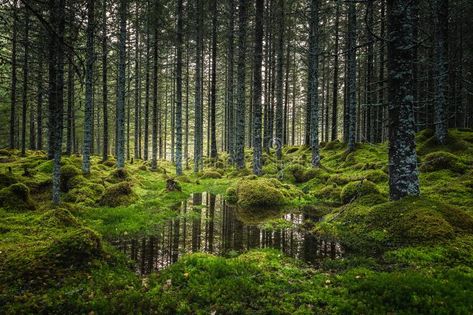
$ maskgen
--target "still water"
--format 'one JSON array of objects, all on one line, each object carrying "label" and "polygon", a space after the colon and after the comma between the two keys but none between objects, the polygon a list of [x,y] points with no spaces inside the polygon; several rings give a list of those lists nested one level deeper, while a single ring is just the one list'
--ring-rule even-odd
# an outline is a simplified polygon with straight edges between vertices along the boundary
[{"label": "still water", "polygon": [[175,206],[176,216],[162,225],[153,236],[134,239],[116,239],[111,242],[135,262],[136,271],[141,274],[146,274],[163,268],[177,261],[180,256],[188,253],[203,252],[219,255],[232,255],[256,248],[276,248],[286,255],[314,264],[322,258],[339,258],[342,254],[342,250],[336,242],[321,239],[309,232],[313,224],[320,219],[305,213],[300,209],[241,209],[227,203],[222,196],[205,193],[195,193],[187,200]]}]

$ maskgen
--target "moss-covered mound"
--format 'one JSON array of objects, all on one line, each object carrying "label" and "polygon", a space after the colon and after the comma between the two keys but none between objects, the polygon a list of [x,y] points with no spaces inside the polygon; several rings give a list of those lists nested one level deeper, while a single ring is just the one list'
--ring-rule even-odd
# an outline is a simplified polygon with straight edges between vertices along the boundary
[{"label": "moss-covered mound", "polygon": [[281,184],[282,183],[275,179],[260,178],[262,179],[248,180],[240,180],[235,186],[231,187],[227,190],[227,199],[231,202],[236,203],[242,207],[268,207],[281,205],[287,202],[285,194],[289,193],[289,189]]},{"label": "moss-covered mound", "polygon": [[118,183],[129,180],[130,179],[130,175],[127,169],[121,168],[120,168],[111,172],[109,176],[106,179],[107,182],[115,184]]},{"label": "moss-covered mound", "polygon": [[413,197],[410,197],[397,201],[390,202],[373,207],[367,216],[366,221],[368,228],[374,227],[385,232],[389,239],[396,243],[407,244],[430,242],[452,238],[455,233],[473,233],[473,218],[461,210],[452,206],[441,203],[435,202],[425,198]]},{"label": "moss-covered mound", "polygon": [[242,222],[249,225],[257,225],[261,223],[267,222],[267,221],[276,219],[281,218],[282,212],[281,207],[274,206],[272,207],[264,207],[252,208],[236,207],[235,212],[238,219]]},{"label": "moss-covered mound", "polygon": [[200,177],[203,179],[217,179],[222,178],[222,174],[216,169],[208,169],[204,170]]},{"label": "moss-covered mound", "polygon": [[377,186],[373,182],[366,180],[357,181],[351,182],[344,186],[340,194],[340,198],[343,204],[351,202],[357,198],[365,195],[374,194],[379,194],[379,190]]},{"label": "moss-covered mound", "polygon": [[318,178],[322,180],[327,180],[328,176],[326,172],[320,168],[306,167],[300,164],[290,164],[283,168],[283,179],[290,182],[295,183],[304,183],[309,181],[315,178]]},{"label": "moss-covered mound", "polygon": [[437,151],[428,154],[423,158],[420,170],[424,172],[431,172],[446,169],[459,173],[464,173],[467,168],[459,158],[455,155],[451,153],[443,151]]},{"label": "moss-covered mound", "polygon": [[453,153],[464,153],[470,149],[471,147],[473,137],[473,133],[469,130],[459,129],[452,129],[448,130],[448,134],[446,140],[446,144],[442,145],[438,143],[434,134],[433,130],[427,128],[426,130],[419,132],[417,136],[417,150],[420,155],[425,155],[432,152],[439,151],[447,151]]},{"label": "moss-covered mound", "polygon": [[76,217],[73,216],[69,211],[65,209],[57,208],[58,209],[53,209],[46,212],[39,217],[35,220],[35,224],[39,224],[43,226],[52,227],[78,227],[81,225]]},{"label": "moss-covered mound", "polygon": [[106,188],[104,193],[100,200],[99,199],[99,204],[103,206],[114,207],[120,206],[127,205],[131,204],[137,197],[135,193],[133,192],[131,183],[127,182],[119,182],[121,183],[114,184]]},{"label": "moss-covered mound", "polygon": [[1,173],[0,174],[0,189],[7,187],[18,182],[18,180],[11,174],[5,173],[7,174]]},{"label": "moss-covered mound", "polygon": [[0,206],[8,210],[18,210],[16,211],[35,210],[35,205],[33,201],[30,196],[30,192],[29,188],[25,185],[21,183],[16,183],[6,188],[0,189]]},{"label": "moss-covered mound", "polygon": [[66,192],[70,189],[69,185],[69,181],[81,173],[79,169],[73,165],[68,164],[63,166],[62,166],[60,171],[61,173],[61,191]]}]

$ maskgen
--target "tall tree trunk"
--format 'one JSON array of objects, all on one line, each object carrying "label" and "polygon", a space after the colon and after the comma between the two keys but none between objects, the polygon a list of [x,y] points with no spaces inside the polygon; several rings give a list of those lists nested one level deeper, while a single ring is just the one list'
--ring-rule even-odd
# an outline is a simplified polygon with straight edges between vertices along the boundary
[{"label": "tall tree trunk", "polygon": [[434,60],[433,65],[434,69],[434,118],[435,134],[437,142],[441,144],[445,144],[447,139],[447,114],[446,116],[447,107],[446,92],[448,76],[447,65],[447,45],[448,23],[448,0],[434,0],[432,4],[434,11]]},{"label": "tall tree trunk", "polygon": [[176,57],[176,95],[177,93],[176,102],[176,146],[175,160],[176,164],[176,174],[181,176],[182,172],[182,54],[183,32],[183,0],[177,0],[177,39],[176,44],[177,48]]},{"label": "tall tree trunk", "polygon": [[43,97],[44,93],[43,82],[43,74],[44,46],[43,42],[44,40],[44,36],[43,38],[44,32],[41,30],[39,38],[40,41],[38,55],[38,62],[37,95],[37,149],[42,151],[43,147]]},{"label": "tall tree trunk", "polygon": [[150,28],[150,0],[147,0],[147,11],[146,30],[146,53],[145,76],[145,97],[144,120],[144,139],[143,143],[144,149],[144,154],[143,158],[145,161],[148,160],[148,156],[149,150],[148,146],[149,140],[149,109],[150,87]]},{"label": "tall tree trunk", "polygon": [[318,112],[319,111],[318,104],[318,55],[319,45],[318,41],[319,27],[319,0],[311,0],[310,5],[309,28],[309,46],[308,65],[309,63],[308,72],[308,93],[307,98],[309,103],[310,117],[310,144],[312,155],[312,166],[317,167],[320,165],[319,143],[318,126],[319,121]]},{"label": "tall tree trunk", "polygon": [[127,0],[120,0],[119,5],[119,19],[120,23],[119,36],[119,49],[118,72],[117,102],[117,168],[124,168],[125,158],[125,79],[126,51],[126,32],[127,4]]},{"label": "tall tree trunk", "polygon": [[228,0],[229,12],[229,18],[228,41],[228,55],[227,59],[228,64],[227,87],[227,101],[228,123],[228,128],[227,126],[228,134],[228,146],[229,158],[230,162],[234,163],[234,153],[235,139],[234,128],[235,124],[234,109],[234,25],[235,7],[234,0]]},{"label": "tall tree trunk", "polygon": [[67,101],[66,124],[66,155],[70,155],[72,151],[72,116],[74,97],[73,99],[74,93],[74,76],[72,60],[69,60],[68,64],[67,93]]},{"label": "tall tree trunk", "polygon": [[202,18],[203,10],[203,0],[196,0],[196,55],[195,90],[195,120],[194,151],[194,173],[199,172],[202,168],[202,141],[203,133],[202,100],[202,54],[203,38],[202,40],[203,24]]},{"label": "tall tree trunk", "polygon": [[276,138],[278,143],[276,145],[276,153],[277,159],[282,160],[283,129],[283,99],[284,61],[284,0],[278,0],[278,22],[279,28],[278,32],[277,61],[276,96]]},{"label": "tall tree trunk", "polygon": [[[152,87],[153,85],[152,94],[153,92],[152,101],[152,161],[151,166],[152,170],[157,170],[158,146],[158,121],[159,117],[158,108],[158,29],[156,25],[154,25],[153,60],[153,74]],[[158,4],[155,4],[157,9]]]},{"label": "tall tree trunk", "polygon": [[109,138],[108,115],[108,74],[107,69],[108,63],[107,30],[107,0],[103,0],[102,17],[102,96],[103,118],[103,152],[102,160],[105,161],[108,159],[109,147]]},{"label": "tall tree trunk", "polygon": [[11,84],[11,95],[10,118],[10,124],[9,143],[10,149],[15,149],[15,131],[16,119],[17,81],[17,36],[18,20],[17,16],[18,6],[17,0],[13,0],[13,20],[12,43],[12,54],[11,69],[12,73]]},{"label": "tall tree trunk", "polygon": [[245,167],[244,151],[245,141],[245,75],[246,47],[247,17],[247,12],[248,0],[240,0],[239,13],[238,47],[237,76],[237,88],[238,98],[236,112],[236,146],[235,159],[237,168],[241,169]]},{"label": "tall tree trunk", "polygon": [[262,99],[262,72],[261,74],[263,55],[263,38],[264,34],[263,27],[264,0],[256,0],[256,19],[255,24],[254,47],[253,74],[253,127],[254,131],[253,134],[253,145],[254,149],[253,154],[253,173],[259,176],[262,172],[262,111],[261,107]]},{"label": "tall tree trunk", "polygon": [[333,141],[337,140],[338,136],[338,91],[339,69],[339,38],[340,4],[340,0],[337,0],[336,3],[335,32],[335,46],[334,51],[335,49],[333,76],[333,84],[332,115],[331,138],[332,142]]},{"label": "tall tree trunk", "polygon": [[387,12],[389,41],[388,42],[388,68],[389,114],[389,187],[391,199],[397,200],[405,196],[419,194],[419,185],[415,139],[415,125],[413,108],[412,81],[412,71],[413,67],[412,56],[413,39],[412,24],[412,0],[393,0],[387,2]]},{"label": "tall tree trunk", "polygon": [[211,89],[211,114],[210,120],[211,124],[210,127],[211,139],[210,138],[211,145],[210,156],[213,160],[217,158],[217,151],[216,128],[216,94],[217,60],[217,13],[217,0],[213,0],[212,5],[213,16],[212,19],[212,58]]},{"label": "tall tree trunk", "polygon": [[92,132],[93,124],[93,96],[94,56],[94,40],[95,18],[94,9],[95,0],[87,0],[87,37],[86,60],[85,99],[84,129],[83,159],[82,164],[82,171],[85,175],[90,173],[90,158],[93,142],[93,136]]},{"label": "tall tree trunk", "polygon": [[141,73],[140,56],[140,50],[139,46],[140,42],[139,23],[140,20],[139,15],[139,11],[138,2],[136,2],[135,23],[136,32],[135,33],[135,52],[134,75],[135,75],[134,82],[134,158],[136,159],[141,158],[140,146],[139,139],[141,132],[141,126],[139,118],[141,109],[140,98],[140,77]]},{"label": "tall tree trunk", "polygon": [[366,26],[367,28],[368,53],[367,56],[367,74],[366,83],[367,89],[366,93],[367,97],[366,108],[366,140],[369,142],[375,142],[374,135],[375,134],[374,127],[374,119],[373,115],[375,111],[373,107],[374,105],[373,81],[374,75],[374,39],[372,35],[373,28],[374,24],[374,15],[373,0],[368,0],[367,6],[368,22]]},{"label": "tall tree trunk", "polygon": [[356,82],[356,30],[357,26],[356,15],[356,6],[355,2],[348,2],[348,35],[347,39],[348,43],[348,79],[347,103],[348,111],[344,114],[348,114],[348,150],[352,151],[355,149],[356,135]]},{"label": "tall tree trunk", "polygon": [[65,21],[64,17],[65,13],[65,0],[49,0],[49,23],[51,27],[49,34],[49,102],[49,127],[50,131],[49,142],[51,154],[53,158],[52,195],[52,202],[57,205],[60,201],[60,188],[61,184],[60,177],[60,168],[62,149],[63,110],[64,67],[64,35]]},{"label": "tall tree trunk", "polygon": [[[25,11],[24,46],[23,71],[23,78],[22,101],[22,128],[21,149],[21,153],[24,157],[26,153],[26,129],[27,119],[28,99],[27,95],[28,91],[28,79],[29,71],[28,67],[29,67],[28,63],[29,41],[29,14],[27,9],[25,7]],[[30,123],[34,123],[31,120]]]}]

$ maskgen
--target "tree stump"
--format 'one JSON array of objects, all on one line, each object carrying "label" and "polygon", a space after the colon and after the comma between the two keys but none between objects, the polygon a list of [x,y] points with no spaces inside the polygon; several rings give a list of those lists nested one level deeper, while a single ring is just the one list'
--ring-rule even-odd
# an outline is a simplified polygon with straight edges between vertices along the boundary
[{"label": "tree stump", "polygon": [[166,189],[168,192],[177,191],[182,191],[180,184],[176,181],[173,179],[171,178],[166,180]]}]

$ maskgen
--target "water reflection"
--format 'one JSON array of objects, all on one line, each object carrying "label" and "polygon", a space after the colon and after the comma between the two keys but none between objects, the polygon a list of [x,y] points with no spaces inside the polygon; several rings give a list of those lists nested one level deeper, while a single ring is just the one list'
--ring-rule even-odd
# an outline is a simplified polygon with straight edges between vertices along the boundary
[{"label": "water reflection", "polygon": [[321,239],[308,232],[313,224],[320,219],[297,210],[286,214],[279,209],[259,209],[255,211],[246,211],[227,204],[221,196],[205,193],[194,193],[192,197],[175,208],[176,216],[161,226],[154,236],[137,239],[120,239],[113,241],[114,245],[136,262],[137,272],[144,274],[161,269],[177,261],[181,255],[194,252],[206,252],[221,255],[257,248],[276,248],[286,255],[312,263],[316,263],[320,258],[329,257],[333,259],[340,257],[342,253],[341,248],[337,243]]}]

